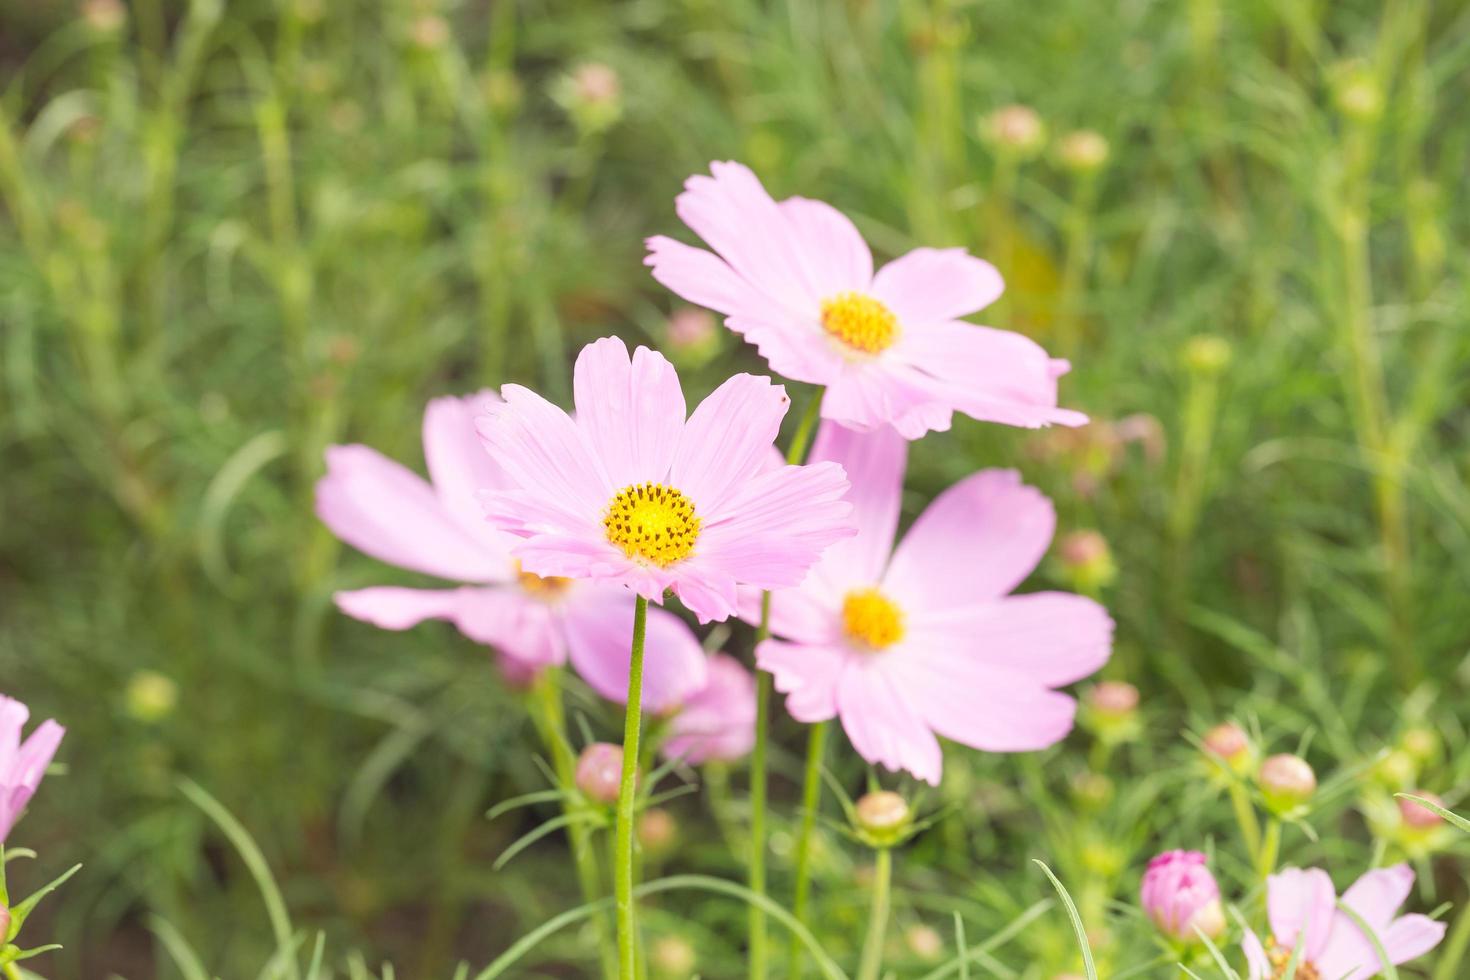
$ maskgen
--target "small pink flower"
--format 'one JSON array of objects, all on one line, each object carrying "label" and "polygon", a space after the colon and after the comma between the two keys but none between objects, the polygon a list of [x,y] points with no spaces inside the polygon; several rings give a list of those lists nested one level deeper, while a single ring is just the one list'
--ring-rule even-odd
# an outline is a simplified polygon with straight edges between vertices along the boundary
[{"label": "small pink flower", "polygon": [[[1331,879],[1323,870],[1287,868],[1267,880],[1267,908],[1271,934],[1265,943],[1248,931],[1241,942],[1249,965],[1249,980],[1273,980],[1282,976],[1296,946],[1302,945],[1296,976],[1317,976],[1325,980],[1363,980],[1378,975],[1383,968],[1373,942],[1351,918],[1337,907],[1337,896]],[[1374,934],[1394,966],[1411,960],[1433,949],[1443,938],[1447,926],[1420,914],[1394,916],[1407,897],[1416,875],[1406,863],[1368,871],[1342,895],[1342,903],[1355,912]]]},{"label": "small pink flower", "polygon": [[[319,518],[341,539],[383,562],[467,585],[450,589],[376,587],[337,593],[335,600],[344,613],[386,629],[404,630],[428,619],[451,620],[467,637],[500,650],[503,670],[510,683],[523,687],[540,669],[569,661],[601,696],[620,703],[626,699],[634,599],[624,589],[524,573],[509,553],[517,541],[486,524],[476,495],[483,490],[509,486],[508,477],[478,442],[472,419],[496,397],[484,392],[468,398],[443,397],[429,403],[423,422],[423,444],[432,484],[366,446],[334,446],[327,450],[327,472],[317,485],[316,507]],[[644,700],[652,711],[676,705],[704,684],[706,655],[685,623],[670,613],[655,609],[649,616]]]},{"label": "small pink flower", "polygon": [[[942,759],[936,735],[985,751],[1029,751],[1052,745],[1072,728],[1076,705],[1072,698],[1053,689],[1093,673],[1109,658],[1113,625],[1105,610],[1092,600],[1061,592],[1010,595],[1046,553],[1056,525],[1052,504],[1012,471],[985,470],[957,483],[935,499],[894,548],[907,444],[889,429],[863,435],[826,422],[818,434],[813,458],[839,462],[849,471],[859,535],[831,547],[800,587],[774,594],[770,621],[775,637],[757,648],[758,665],[772,674],[793,718],[808,723],[839,717],[855,749],[869,761],[938,784]],[[752,594],[744,613],[754,619],[759,600]]]},{"label": "small pink flower", "polygon": [[684,299],[725,314],[727,325],[755,345],[774,371],[789,378],[827,386],[822,416],[862,431],[889,424],[910,440],[949,427],[954,410],[982,420],[1032,428],[1051,423],[1082,425],[1085,415],[1057,407],[1057,379],[1070,368],[1021,334],[966,323],[959,319],[992,304],[1004,291],[1000,274],[989,264],[959,249],[915,249],[874,272],[870,251],[851,221],[826,203],[802,198],[774,201],[751,170],[733,162],[715,162],[709,176],[693,175],[676,201],[677,215],[713,249],[713,254],[660,235],[647,240],[654,278]]},{"label": "small pink flower", "polygon": [[667,758],[678,758],[696,766],[708,761],[733,761],[747,755],[754,745],[757,708],[755,679],[736,659],[724,654],[716,654],[709,659],[706,685],[689,696],[669,723],[669,735],[661,749]]},{"label": "small pink flower", "polygon": [[1226,924],[1219,896],[1218,886],[1206,863],[1205,855],[1197,851],[1173,850],[1160,854],[1151,860],[1142,881],[1140,899],[1143,909],[1161,932],[1173,939],[1188,942],[1196,941],[1196,928],[1212,939],[1217,938],[1224,930]]},{"label": "small pink flower", "polygon": [[704,622],[726,618],[736,610],[738,584],[767,589],[795,586],[829,545],[852,534],[844,473],[836,463],[771,467],[769,454],[790,401],[782,387],[748,374],[734,375],[703,401],[688,420],[677,373],[662,355],[641,346],[631,358],[621,339],[604,338],[585,347],[577,359],[574,377],[575,418],[519,384],[503,386],[504,402],[493,405],[476,420],[484,444],[505,469],[512,487],[481,495],[491,523],[524,540],[511,552],[530,573],[616,583],[658,603],[669,588]]},{"label": "small pink flower", "polygon": [[66,731],[52,719],[42,722],[22,743],[21,734],[29,716],[29,709],[18,701],[0,694],[0,845],[4,841],[39,786]]}]

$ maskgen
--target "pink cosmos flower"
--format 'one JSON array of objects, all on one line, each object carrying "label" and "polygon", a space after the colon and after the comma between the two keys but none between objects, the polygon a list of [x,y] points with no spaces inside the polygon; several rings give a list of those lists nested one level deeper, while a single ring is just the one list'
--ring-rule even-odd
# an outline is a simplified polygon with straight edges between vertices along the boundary
[{"label": "pink cosmos flower", "polygon": [[704,622],[726,618],[736,610],[738,584],[768,589],[796,586],[828,545],[856,532],[848,520],[847,481],[840,466],[831,462],[808,466],[771,466],[769,454],[790,401],[783,388],[764,378],[740,373],[726,381],[685,420],[685,400],[675,371],[662,355],[641,346],[631,358],[620,338],[604,338],[585,347],[577,359],[574,378],[575,418],[520,385],[505,385],[501,402],[476,420],[486,447],[505,469],[513,488],[483,494],[487,517],[501,529],[525,539],[511,552],[530,573],[619,583],[658,603],[669,588]]},{"label": "pink cosmos flower", "polygon": [[[467,398],[444,397],[429,403],[423,420],[423,444],[432,484],[364,445],[333,446],[327,450],[327,474],[317,483],[316,514],[338,537],[371,556],[400,567],[468,585],[445,589],[378,587],[337,593],[335,602],[346,614],[386,629],[405,630],[427,619],[451,620],[468,638],[500,649],[507,678],[520,685],[542,668],[567,662],[602,696],[620,703],[625,700],[633,620],[633,596],[615,587],[560,578],[545,578],[522,571],[509,553],[516,540],[497,532],[484,520],[476,496],[483,490],[508,486],[508,477],[482,447],[474,431],[474,415],[497,401],[493,394],[483,393]],[[704,684],[706,657],[692,631],[676,616],[657,609],[649,615],[646,654],[645,698],[652,711],[678,704]]]},{"label": "pink cosmos flower", "polygon": [[826,387],[822,416],[862,431],[889,424],[910,440],[949,427],[954,410],[982,420],[1032,428],[1048,424],[1081,425],[1086,416],[1057,407],[1057,379],[1069,370],[1068,361],[1050,358],[1036,343],[1021,335],[960,320],[994,302],[1005,288],[996,269],[962,249],[915,249],[874,272],[870,250],[849,219],[824,202],[795,197],[776,203],[749,169],[734,162],[715,162],[709,176],[691,176],[675,203],[678,216],[713,249],[713,254],[660,235],[647,240],[654,278],[684,299],[725,314],[727,325],[755,345],[777,374]]},{"label": "pink cosmos flower", "polygon": [[29,709],[18,701],[0,694],[0,845],[4,841],[39,786],[66,731],[52,719],[42,722],[22,743],[21,734],[29,716]]},{"label": "pink cosmos flower", "polygon": [[[1056,592],[1009,596],[1045,556],[1056,522],[1050,502],[1011,471],[984,470],[959,482],[936,498],[894,549],[907,444],[889,429],[863,435],[825,422],[814,446],[814,459],[840,462],[849,472],[859,535],[832,547],[800,587],[773,595],[771,625],[775,637],[757,648],[757,665],[771,673],[793,717],[811,723],[838,716],[855,749],[868,761],[938,784],[941,771],[939,736],[985,751],[1026,751],[1050,746],[1071,730],[1076,706],[1073,698],[1052,689],[1094,673],[1110,655],[1113,623],[1103,608],[1087,598]],[[745,612],[753,618],[756,599],[750,596]]]},{"label": "pink cosmos flower", "polygon": [[[1271,933],[1265,944],[1249,930],[1241,941],[1249,966],[1249,980],[1275,980],[1283,976],[1296,946],[1303,945],[1295,976],[1306,980],[1364,980],[1377,975],[1384,969],[1373,942],[1349,915],[1337,908],[1337,896],[1331,879],[1324,870],[1287,868],[1267,880],[1267,909]],[[1411,960],[1433,949],[1444,937],[1446,925],[1419,914],[1394,917],[1408,895],[1416,875],[1407,864],[1365,872],[1342,896],[1342,904],[1353,910],[1371,930],[1394,966]]]},{"label": "pink cosmos flower", "polygon": [[662,747],[663,755],[697,765],[710,761],[733,761],[749,754],[755,742],[757,713],[756,680],[736,659],[724,654],[716,654],[709,659],[706,685],[688,697],[669,722],[669,734]]},{"label": "pink cosmos flower", "polygon": [[1196,929],[1212,939],[1220,935],[1226,926],[1217,883],[1207,865],[1205,855],[1199,851],[1171,850],[1158,855],[1150,861],[1141,883],[1140,902],[1143,909],[1161,932],[1173,939],[1188,942],[1196,941]]}]

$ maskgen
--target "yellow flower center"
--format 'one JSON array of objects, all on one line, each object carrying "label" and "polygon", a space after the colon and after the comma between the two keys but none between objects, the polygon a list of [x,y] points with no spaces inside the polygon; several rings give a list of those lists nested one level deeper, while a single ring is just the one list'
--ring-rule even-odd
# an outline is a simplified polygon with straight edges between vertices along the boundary
[{"label": "yellow flower center", "polygon": [[904,634],[903,615],[898,606],[876,589],[868,588],[851,591],[845,598],[842,612],[844,629],[849,638],[875,651],[882,650],[901,640]]},{"label": "yellow flower center", "polygon": [[[1286,977],[1293,950],[1290,948],[1279,946],[1273,938],[1269,938],[1265,944],[1267,957],[1272,967],[1272,980],[1282,980]],[[1303,957],[1296,965],[1295,977],[1299,980],[1321,980],[1320,971]]]},{"label": "yellow flower center", "polygon": [[867,295],[849,291],[841,293],[824,301],[821,306],[821,323],[826,331],[854,350],[868,354],[875,354],[891,346],[899,335],[898,318],[883,303]]},{"label": "yellow flower center", "polygon": [[665,567],[690,555],[699,534],[702,521],[696,516],[693,503],[677,489],[648,482],[623,488],[610,502],[603,522],[608,540],[622,549],[629,558]]},{"label": "yellow flower center", "polygon": [[570,578],[555,576],[542,577],[532,573],[521,570],[517,562],[517,576],[519,585],[527,594],[536,599],[547,600],[555,599],[565,592],[572,582]]}]

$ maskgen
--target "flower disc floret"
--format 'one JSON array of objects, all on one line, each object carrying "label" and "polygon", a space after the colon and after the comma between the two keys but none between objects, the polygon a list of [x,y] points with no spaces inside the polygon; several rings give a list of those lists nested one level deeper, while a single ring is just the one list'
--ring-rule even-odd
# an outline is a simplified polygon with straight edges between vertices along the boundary
[{"label": "flower disc floret", "polygon": [[891,600],[874,587],[850,591],[844,600],[842,611],[843,628],[850,639],[875,651],[884,650],[903,639],[904,631],[902,610]]},{"label": "flower disc floret", "polygon": [[608,540],[622,550],[626,556],[665,568],[689,556],[693,550],[701,529],[701,519],[696,515],[693,503],[678,489],[650,482],[625,487],[613,497],[603,521]]},{"label": "flower disc floret", "polygon": [[886,305],[871,296],[847,290],[821,302],[821,322],[825,331],[853,350],[867,354],[875,354],[889,348],[896,340],[899,333],[898,318]]}]

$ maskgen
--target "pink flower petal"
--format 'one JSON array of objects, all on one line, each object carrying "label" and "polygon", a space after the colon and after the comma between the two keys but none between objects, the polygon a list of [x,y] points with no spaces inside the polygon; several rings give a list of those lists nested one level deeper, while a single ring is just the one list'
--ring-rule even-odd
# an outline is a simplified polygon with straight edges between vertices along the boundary
[{"label": "pink flower petal", "polygon": [[[1406,916],[1395,920],[1394,915],[1407,898],[1415,877],[1411,867],[1403,863],[1390,867],[1370,870],[1358,879],[1343,895],[1342,902],[1365,922],[1394,964],[1405,962],[1433,948],[1444,934],[1445,925],[1423,916]],[[1315,964],[1324,976],[1342,977],[1346,980],[1364,980],[1381,972],[1382,964],[1373,941],[1352,918],[1340,910],[1335,913],[1334,924],[1327,946]]]},{"label": "pink flower petal", "polygon": [[993,266],[960,248],[941,249],[918,248],[884,265],[873,279],[871,294],[892,310],[905,328],[957,319],[978,311],[998,299],[1004,290],[1003,279]]},{"label": "pink flower petal", "polygon": [[1342,896],[1343,903],[1350,907],[1374,929],[1385,927],[1390,923],[1398,909],[1407,899],[1415,878],[1413,870],[1404,862],[1390,867],[1372,869],[1361,876]]},{"label": "pink flower petal", "polygon": [[1055,688],[1089,676],[1106,663],[1111,653],[1114,624],[1104,607],[1088,598],[1068,593],[1044,592],[1009,596],[996,601],[956,607],[940,612],[919,610],[909,613],[908,634],[913,640],[935,648],[953,650],[955,655],[972,654],[985,664],[1024,675],[1034,683]]},{"label": "pink flower petal", "polygon": [[1022,483],[1018,472],[1007,470],[984,470],[958,482],[939,495],[919,517],[896,550],[884,581],[884,589],[906,609],[942,609],[980,603],[1009,593],[1029,575],[1046,552],[1055,529],[1055,513],[1050,501],[1040,492]]},{"label": "pink flower petal", "polygon": [[508,479],[502,470],[487,454],[475,431],[475,417],[499,399],[493,393],[486,391],[464,398],[444,397],[431,400],[425,411],[422,436],[425,458],[433,487],[445,510],[467,536],[476,539],[485,550],[503,556],[504,563],[509,564],[509,541],[486,523],[478,497],[481,491],[509,488]]},{"label": "pink flower petal", "polygon": [[1446,923],[1418,914],[1412,914],[1395,919],[1380,937],[1386,953],[1395,965],[1405,963],[1427,953],[1442,941],[1446,932]]},{"label": "pink flower petal", "polygon": [[1069,696],[1048,689],[1026,671],[994,666],[985,651],[962,651],[947,645],[931,649],[906,642],[902,648],[878,655],[892,664],[890,675],[924,722],[940,735],[973,748],[993,752],[1035,751],[1059,742],[1072,729],[1076,702]]},{"label": "pink flower petal", "polygon": [[22,732],[30,714],[28,707],[18,700],[0,694],[0,774],[7,772],[12,765],[20,749]]},{"label": "pink flower petal", "polygon": [[[618,587],[589,587],[565,607],[564,620],[571,662],[579,675],[601,696],[619,704],[626,703],[634,619],[634,596]],[[707,683],[707,657],[689,627],[675,615],[660,609],[648,610],[643,680],[643,702],[645,711],[660,713],[678,705]]]},{"label": "pink flower petal", "polygon": [[1336,893],[1330,877],[1323,870],[1288,868],[1267,879],[1267,905],[1271,931],[1277,942],[1288,948],[1295,948],[1300,939],[1304,946],[1303,954],[1310,962],[1318,960],[1325,947],[1334,923]]},{"label": "pink flower petal", "polygon": [[465,587],[451,590],[428,590],[394,587],[375,587],[338,593],[333,597],[340,611],[354,618],[387,630],[407,630],[427,620],[451,621],[462,634],[473,641],[497,648],[507,657],[536,668],[563,663],[567,657],[558,622],[547,605],[527,597],[518,586],[486,588]]},{"label": "pink flower petal", "polygon": [[371,556],[394,565],[456,581],[491,582],[504,580],[510,572],[504,555],[483,546],[479,540],[467,534],[427,483],[408,469],[363,445],[331,446],[326,451],[327,473],[316,485],[316,514],[339,538]]},{"label": "pink flower petal", "polygon": [[838,681],[837,702],[843,727],[855,749],[864,759],[894,771],[904,770],[933,785],[938,785],[942,767],[941,749],[930,728],[890,677],[890,672],[873,663],[851,662]]},{"label": "pink flower petal", "polygon": [[39,786],[65,735],[65,729],[55,721],[48,719],[37,726],[23,744],[6,779],[13,784],[24,786],[33,791]]},{"label": "pink flower petal", "polygon": [[885,358],[876,359],[844,362],[836,372],[815,382],[828,385],[821,410],[823,418],[862,432],[890,425],[906,439],[916,439],[931,431],[948,431],[954,408],[934,392],[935,383],[917,371]]},{"label": "pink flower petal", "polygon": [[749,754],[754,744],[757,709],[755,679],[736,659],[724,654],[716,654],[709,658],[706,684],[688,697],[669,723],[669,735],[660,749],[665,758],[680,759],[697,766],[709,760],[732,761]]},{"label": "pink flower petal", "polygon": [[1253,931],[1247,930],[1241,939],[1241,946],[1246,958],[1249,970],[1247,980],[1269,980],[1274,972],[1261,940]]},{"label": "pink flower petal", "polygon": [[[820,563],[797,588],[781,589],[772,593],[769,626],[771,634],[779,638],[806,643],[825,645],[842,643],[840,624],[841,604],[845,594],[840,586],[829,585],[821,575]],[[753,626],[759,624],[762,590],[751,588],[739,589],[739,617]]]},{"label": "pink flower petal", "polygon": [[802,262],[803,277],[809,291],[824,299],[848,291],[867,292],[872,281],[873,261],[867,244],[850,219],[825,202],[793,196],[778,205],[790,229],[795,253]]},{"label": "pink flower petal", "polygon": [[857,534],[830,546],[812,573],[828,582],[848,587],[877,584],[882,578],[893,546],[899,515],[907,453],[907,441],[890,428],[885,427],[866,433],[859,433],[830,422],[824,422],[818,431],[811,457],[812,462],[829,461],[842,466],[851,485],[846,498],[853,506],[852,521],[858,529]]},{"label": "pink flower petal", "polygon": [[787,710],[798,722],[811,723],[828,720],[836,716],[838,683],[851,656],[846,650],[832,646],[796,644],[769,639],[762,642],[755,651],[758,668],[773,675],[773,683],[776,690],[788,695]]},{"label": "pink flower petal", "polygon": [[577,424],[596,453],[614,490],[645,482],[663,483],[668,473],[683,430],[686,411],[684,398],[675,369],[662,355],[640,346],[630,359],[625,343],[618,337],[606,337],[584,346],[577,359],[574,374],[574,394],[577,410]]},{"label": "pink flower petal", "polygon": [[766,468],[767,458],[791,402],[783,386],[772,384],[769,378],[740,373],[726,380],[699,405],[687,422],[670,471],[670,483],[692,499],[700,516],[717,513],[731,495],[747,480]]}]

